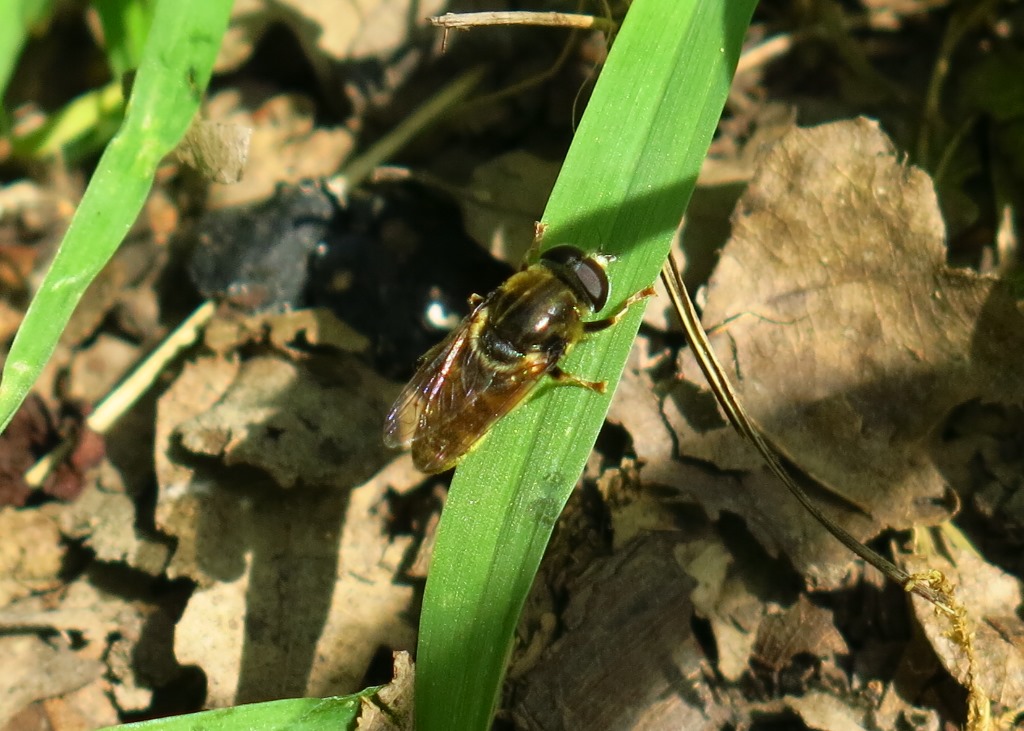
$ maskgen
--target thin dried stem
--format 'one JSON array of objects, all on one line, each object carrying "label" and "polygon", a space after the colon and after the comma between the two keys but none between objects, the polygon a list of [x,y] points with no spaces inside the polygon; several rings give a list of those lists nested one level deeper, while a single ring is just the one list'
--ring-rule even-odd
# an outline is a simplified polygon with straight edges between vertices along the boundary
[{"label": "thin dried stem", "polygon": [[857,539],[823,512],[789,474],[777,455],[748,417],[711,346],[674,260],[671,254],[662,270],[662,278],[685,332],[689,344],[705,377],[719,404],[735,430],[758,449],[772,473],[778,477],[806,510],[847,548],[907,590],[921,596],[949,615],[956,615],[954,610],[943,595],[927,583],[919,581]]},{"label": "thin dried stem", "polygon": [[459,13],[450,13],[430,18],[431,24],[448,29],[466,29],[476,27],[503,25],[521,25],[559,27],[578,29],[591,29],[610,31],[616,29],[616,24],[610,20],[590,15],[568,13],[523,11],[515,12],[493,12]]},{"label": "thin dried stem", "polygon": [[[87,427],[102,435],[146,392],[165,367],[185,349],[195,343],[203,326],[210,320],[215,309],[213,301],[207,301],[198,308],[170,335],[123,381],[109,394],[86,419]],[[71,449],[71,443],[66,440],[40,459],[25,475],[25,481],[30,487],[37,488],[41,486],[54,467],[61,462]]]}]

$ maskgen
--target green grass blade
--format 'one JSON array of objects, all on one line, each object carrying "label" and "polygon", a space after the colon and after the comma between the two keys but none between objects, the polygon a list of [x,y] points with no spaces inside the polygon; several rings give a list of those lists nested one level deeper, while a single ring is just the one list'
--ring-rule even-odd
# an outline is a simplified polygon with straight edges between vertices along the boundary
[{"label": "green grass blade", "polygon": [[360,711],[361,697],[371,697],[378,689],[374,688],[352,696],[317,699],[292,699],[266,702],[208,711],[187,715],[110,727],[101,731],[231,731],[257,729],[264,731],[321,731],[325,729],[344,730],[354,728]]},{"label": "green grass blade", "polygon": [[91,155],[103,147],[117,130],[123,116],[124,104],[122,93],[125,75],[140,65],[151,23],[155,3],[151,0],[94,0],[93,4],[101,24],[108,64],[114,80],[105,87],[86,92],[52,114],[42,125],[28,133],[10,140],[12,156],[25,160],[47,159],[58,154],[69,164]]},{"label": "green grass blade", "polygon": [[210,77],[212,66],[230,14],[231,0],[160,0],[154,12],[154,18],[122,126],[104,153],[55,258],[20,327],[4,367],[0,391],[0,430],[5,428],[38,377],[84,291],[118,247],[144,204],[159,161],[176,146],[191,122]]},{"label": "green grass blade", "polygon": [[[654,281],[666,256],[720,116],[755,0],[635,0],[611,51],[545,212],[545,247],[566,242],[620,256],[610,267],[613,305]],[[423,606],[417,664],[417,727],[423,731],[489,728],[517,619],[558,516],[572,490],[596,438],[611,399],[576,387],[542,387],[537,395],[500,422],[458,469],[439,528]],[[583,343],[563,364],[566,370],[587,379],[606,379],[612,387],[618,379],[643,314],[638,306],[614,328]]]},{"label": "green grass blade", "polygon": [[4,0],[0,5],[0,100],[4,95],[9,81],[30,30],[34,25],[50,14],[54,0]]},{"label": "green grass blade", "polygon": [[108,64],[115,79],[120,80],[123,75],[139,67],[143,55],[151,24],[154,3],[150,0],[93,0],[93,6],[99,18],[102,29]]},{"label": "green grass blade", "polygon": [[23,160],[49,159],[58,154],[67,162],[78,161],[83,155],[94,153],[111,137],[123,115],[124,105],[121,82],[118,80],[98,89],[94,89],[78,97],[53,114],[39,127],[24,135],[10,138],[12,155]]}]

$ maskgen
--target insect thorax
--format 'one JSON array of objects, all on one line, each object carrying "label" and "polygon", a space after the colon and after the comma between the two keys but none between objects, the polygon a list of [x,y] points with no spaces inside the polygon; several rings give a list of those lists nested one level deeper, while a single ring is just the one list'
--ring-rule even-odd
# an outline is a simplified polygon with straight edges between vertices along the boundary
[{"label": "insect thorax", "polygon": [[490,296],[482,309],[485,314],[478,335],[478,343],[483,353],[498,364],[513,366],[528,354],[542,354],[553,364],[582,336],[581,305],[577,295],[545,267],[535,266],[514,276]]}]

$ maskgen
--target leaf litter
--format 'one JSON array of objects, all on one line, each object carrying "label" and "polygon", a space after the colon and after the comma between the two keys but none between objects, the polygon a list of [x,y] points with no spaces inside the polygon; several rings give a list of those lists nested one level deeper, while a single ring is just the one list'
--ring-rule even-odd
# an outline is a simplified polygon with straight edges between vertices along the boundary
[{"label": "leaf litter", "polygon": [[[818,489],[817,498],[855,536],[866,541],[885,531],[941,525],[956,511],[958,501],[928,452],[953,409],[973,399],[1001,403],[1019,403],[1022,386],[1013,362],[1020,347],[1021,313],[1010,287],[996,279],[945,265],[944,228],[929,178],[900,160],[892,144],[873,123],[861,119],[793,131],[766,152],[733,217],[733,233],[708,284],[704,321],[744,405],[775,448]],[[688,380],[670,387],[661,406],[676,443],[676,455],[665,460],[664,436],[638,440],[637,453],[655,446],[641,472],[643,480],[674,487],[717,517],[726,512],[742,515],[750,532],[774,555],[787,556],[811,589],[835,591],[852,585],[852,557],[762,473],[759,457],[720,419],[708,418],[702,376],[685,352],[680,365]],[[915,600],[919,620],[934,643],[946,636],[937,651],[949,670],[971,689],[1011,714],[1021,708],[1018,629],[1019,580],[1002,574],[1014,589],[1000,604],[1003,632],[962,629],[960,640],[952,639],[948,618],[934,618],[926,603]],[[946,560],[937,565],[967,599],[980,587]],[[994,624],[974,601],[965,601],[968,627]],[[717,485],[695,461],[728,471]],[[918,558],[905,564],[916,571],[936,568],[936,562]],[[976,575],[995,570],[974,554]],[[980,712],[972,714],[972,728],[987,728]],[[729,630],[712,625],[720,643]],[[977,661],[968,678],[967,655]]]},{"label": "leaf litter", "polygon": [[[224,354],[199,358],[188,366],[159,402],[157,475],[161,490],[155,519],[162,531],[177,538],[177,549],[167,569],[169,575],[187,577],[199,583],[176,629],[174,651],[179,662],[201,664],[208,680],[207,705],[218,707],[273,697],[330,695],[358,689],[366,668],[379,647],[412,648],[413,634],[403,615],[412,598],[412,588],[395,582],[411,540],[389,536],[377,521],[361,520],[381,502],[391,484],[374,475],[390,460],[377,440],[366,439],[366,433],[379,433],[380,416],[393,389],[366,367],[335,351],[327,362],[317,356],[298,358],[289,350],[255,356],[241,362],[227,351],[233,336],[280,343],[277,326],[239,325],[213,328],[217,346]],[[280,329],[289,334],[304,326],[312,343],[359,344],[358,338],[338,334],[329,320],[284,314]],[[232,471],[235,489],[204,490],[199,486],[224,480],[224,469]]]},{"label": "leaf litter", "polygon": [[[626,433],[633,453],[609,463],[593,457],[586,481],[599,491],[567,513],[566,524],[586,528],[589,547],[554,556],[545,598],[521,626],[535,626],[510,692],[512,717],[549,720],[561,708],[539,682],[556,682],[583,712],[630,715],[617,686],[597,693],[607,704],[587,707],[603,681],[597,658],[622,675],[619,658],[675,651],[667,676],[636,685],[635,728],[749,728],[798,717],[804,727],[826,729],[941,728],[929,697],[893,680],[913,666],[939,666],[1005,708],[1020,704],[1020,583],[951,537],[953,473],[930,453],[951,409],[973,399],[995,404],[1020,400],[1012,355],[1018,351],[1019,314],[1010,292],[995,280],[946,266],[943,227],[927,179],[900,159],[870,124],[862,121],[794,132],[770,151],[733,219],[735,231],[707,288],[705,320],[750,412],[830,511],[858,536],[903,539],[902,529],[917,528],[906,568],[941,569],[967,607],[979,669],[970,680],[962,645],[948,639],[948,623],[914,599],[915,643],[865,609],[872,654],[851,638],[850,605],[862,590],[895,615],[906,608],[901,590],[886,589],[800,511],[722,421],[688,357],[681,366],[689,381],[665,383],[671,351],[661,338],[665,319],[647,318],[657,333],[635,350],[609,419]],[[334,475],[320,457],[337,445],[318,405],[352,399],[357,424],[377,407],[358,398],[387,384],[338,392],[324,386],[322,364],[293,346],[299,333],[316,333],[317,316],[290,330],[218,320],[207,331],[208,352],[192,357],[156,406],[156,532],[134,524],[135,486],[148,479],[102,464],[93,490],[55,520],[48,511],[4,512],[1,533],[23,539],[5,547],[6,627],[43,625],[86,638],[85,653],[54,642],[30,648],[24,666],[65,667],[33,695],[8,683],[2,712],[93,679],[83,689],[44,703],[52,720],[57,702],[97,688],[106,705],[85,716],[111,723],[116,710],[147,708],[153,687],[177,670],[161,666],[137,675],[132,660],[148,632],[174,644],[177,662],[202,667],[214,706],[285,692],[326,694],[357,685],[379,648],[412,647],[407,613],[416,600],[406,578],[424,574],[436,512],[421,523],[422,543],[390,530],[389,500],[416,488],[419,480],[404,457],[389,461],[374,453],[376,428],[365,449],[366,469]],[[267,166],[246,171],[249,185],[214,190],[211,205],[267,194],[283,171],[294,178],[336,169],[351,151],[355,129],[317,126],[313,111],[298,96],[275,96],[250,114],[233,91],[213,101],[221,117],[256,127],[253,158]],[[59,589],[64,535],[106,564],[195,583],[177,621],[74,584],[54,610],[31,595]],[[533,224],[530,184],[476,216],[479,240],[511,250]],[[987,442],[985,468],[999,483],[966,497],[993,520],[1013,506],[1013,477],[998,457],[1007,441]],[[126,301],[116,292],[134,279],[115,271],[73,336],[103,352],[117,351],[96,328]],[[299,2],[285,7],[306,45],[340,60],[352,52],[315,33],[314,11]],[[473,189],[513,190],[524,172],[498,157],[495,180],[477,176]],[[260,23],[241,32],[225,63],[237,68],[269,27]],[[115,312],[122,330],[145,340],[160,330],[143,305],[137,329]],[[70,361],[82,393],[93,393],[86,354]],[[494,207],[522,212],[514,230],[489,217]],[[524,176],[545,189],[548,170],[539,157]],[[396,661],[396,675],[408,693],[412,668]],[[341,500],[323,489],[337,479],[344,483]],[[345,338],[327,336],[324,345],[343,352]],[[918,687],[949,690],[932,676]]]},{"label": "leaf litter", "polygon": [[[929,179],[921,172],[900,163],[890,142],[867,120],[796,131],[770,152],[734,214],[734,233],[709,284],[704,316],[706,328],[724,323],[711,344],[732,362],[732,378],[747,409],[775,448],[825,489],[823,496],[843,526],[863,541],[886,529],[940,523],[953,510],[945,480],[928,457],[926,439],[954,407],[972,398],[1019,400],[1022,386],[1009,362],[1021,341],[1020,315],[1010,289],[996,280],[945,266],[942,222]],[[822,587],[837,587],[842,579],[844,550],[804,515],[767,501],[746,509],[764,515],[752,529],[770,545],[782,547],[799,569]],[[677,416],[671,401],[666,409],[678,435],[686,435],[685,454],[730,469],[750,469],[758,459],[725,428],[700,432]],[[685,376],[699,384],[700,376],[687,358],[682,365]]]}]

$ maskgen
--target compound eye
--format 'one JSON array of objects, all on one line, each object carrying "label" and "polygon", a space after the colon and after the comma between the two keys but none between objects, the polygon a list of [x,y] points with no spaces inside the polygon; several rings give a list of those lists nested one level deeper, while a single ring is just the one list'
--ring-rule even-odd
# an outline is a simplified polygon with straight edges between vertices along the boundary
[{"label": "compound eye", "polygon": [[606,305],[609,295],[609,283],[604,266],[596,258],[587,257],[568,263],[592,304],[594,312],[600,311]]},{"label": "compound eye", "polygon": [[606,304],[609,294],[609,285],[603,260],[599,257],[589,256],[575,246],[561,245],[545,251],[540,257],[562,271],[562,277],[579,294],[587,298],[595,312],[601,310]]},{"label": "compound eye", "polygon": [[573,269],[577,266],[579,262],[585,258],[584,254],[581,250],[574,246],[568,245],[561,245],[545,251],[541,254],[541,258],[549,262],[567,267]]}]

